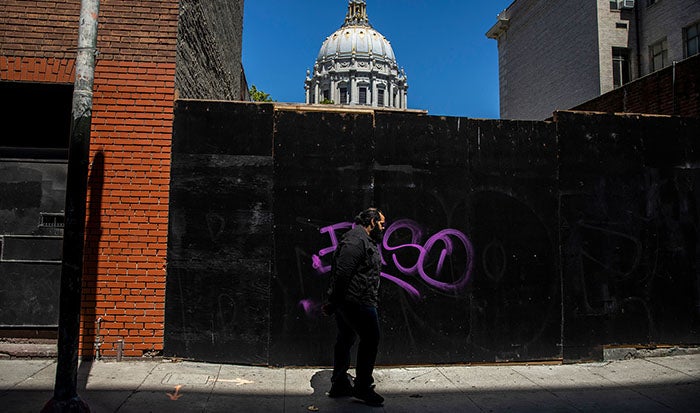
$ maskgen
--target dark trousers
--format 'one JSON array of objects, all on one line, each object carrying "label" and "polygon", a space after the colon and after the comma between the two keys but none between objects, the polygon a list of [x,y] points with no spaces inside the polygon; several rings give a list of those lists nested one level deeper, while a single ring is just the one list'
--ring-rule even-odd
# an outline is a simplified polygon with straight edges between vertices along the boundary
[{"label": "dark trousers", "polygon": [[358,336],[359,340],[357,355],[355,386],[361,389],[370,387],[374,380],[372,375],[376,359],[380,335],[378,313],[376,307],[351,303],[345,303],[338,308],[335,314],[338,330],[337,338],[334,350],[334,367],[332,381],[346,380],[348,370],[350,366],[350,351]]}]

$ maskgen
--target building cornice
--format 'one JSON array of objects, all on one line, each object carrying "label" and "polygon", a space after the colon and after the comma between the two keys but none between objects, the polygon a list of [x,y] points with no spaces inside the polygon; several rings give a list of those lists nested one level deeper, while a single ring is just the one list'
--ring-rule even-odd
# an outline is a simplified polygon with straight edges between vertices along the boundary
[{"label": "building cornice", "polygon": [[487,37],[495,40],[499,40],[502,35],[505,34],[508,29],[510,24],[510,20],[506,18],[499,15],[497,23],[493,26],[489,30],[486,34]]}]

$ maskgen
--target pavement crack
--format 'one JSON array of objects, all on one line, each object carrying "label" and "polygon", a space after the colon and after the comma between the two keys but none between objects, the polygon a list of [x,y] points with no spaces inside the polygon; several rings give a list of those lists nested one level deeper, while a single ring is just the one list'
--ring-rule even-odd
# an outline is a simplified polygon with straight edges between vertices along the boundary
[{"label": "pavement crack", "polygon": [[437,367],[436,369],[459,393],[464,394],[467,399],[475,406],[481,411],[484,412],[487,410],[485,409],[474,401],[467,391],[465,391],[456,384],[451,378],[447,376],[441,368]]},{"label": "pavement crack", "polygon": [[[409,382],[424,376],[426,376],[432,373],[432,369],[421,374],[419,374],[410,378],[409,381]],[[409,369],[405,369],[403,370],[407,370]]]},{"label": "pavement crack", "polygon": [[148,379],[159,364],[160,363],[155,363],[153,366],[144,377],[143,379],[136,388],[132,391],[130,393],[115,410],[114,413],[118,413],[124,405],[128,402],[131,397],[137,393],[139,393],[141,388],[147,379]]},{"label": "pavement crack", "polygon": [[[614,380],[610,378],[604,376],[596,372],[589,370],[589,372],[613,384],[613,386],[618,388],[623,389],[630,391],[664,407],[672,411],[674,410],[673,408],[660,401],[653,398],[639,390],[636,389],[633,385],[626,383],[622,383]],[[615,363],[610,363],[607,365],[612,365]],[[648,361],[647,359],[643,361]],[[651,364],[656,364],[655,362]],[[661,366],[665,368],[665,366]]]},{"label": "pavement crack", "polygon": [[50,368],[56,364],[55,360],[54,362],[49,363],[44,366],[32,374],[28,377],[14,384],[13,386],[6,389],[2,391],[0,391],[0,397],[4,396],[9,393],[22,384],[33,378],[48,368]]},{"label": "pavement crack", "polygon": [[570,401],[569,399],[561,397],[555,392],[549,388],[533,380],[528,376],[510,367],[510,370],[524,378],[531,383],[540,389],[541,389],[548,393],[554,397],[567,403],[571,407],[578,411],[583,411]]},{"label": "pavement crack", "polygon": [[288,369],[284,367],[284,375],[283,394],[283,401],[282,412],[284,413],[286,412],[287,390],[287,373]]},{"label": "pavement crack", "polygon": [[214,391],[214,389],[217,383],[221,373],[222,365],[219,365],[219,367],[217,371],[216,376],[213,382],[210,390],[207,396],[203,409],[203,413],[206,413],[208,405]]},{"label": "pavement crack", "polygon": [[699,378],[698,377],[678,369],[664,365],[653,360],[649,359],[645,359],[645,361],[647,361],[651,363],[661,367],[667,369],[680,373],[693,379],[694,382],[697,382]]}]

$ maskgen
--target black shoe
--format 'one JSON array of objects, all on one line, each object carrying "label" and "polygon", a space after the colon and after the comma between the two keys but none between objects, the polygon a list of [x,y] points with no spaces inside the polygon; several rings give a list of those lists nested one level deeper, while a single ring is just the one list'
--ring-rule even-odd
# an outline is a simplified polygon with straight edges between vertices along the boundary
[{"label": "black shoe", "polygon": [[328,397],[332,398],[347,397],[354,395],[353,389],[354,391],[353,387],[349,381],[340,381],[332,384],[331,388],[328,392]]},{"label": "black shoe", "polygon": [[355,387],[352,396],[363,401],[368,405],[373,406],[382,406],[385,399],[374,391],[374,386],[367,388],[359,388]]}]

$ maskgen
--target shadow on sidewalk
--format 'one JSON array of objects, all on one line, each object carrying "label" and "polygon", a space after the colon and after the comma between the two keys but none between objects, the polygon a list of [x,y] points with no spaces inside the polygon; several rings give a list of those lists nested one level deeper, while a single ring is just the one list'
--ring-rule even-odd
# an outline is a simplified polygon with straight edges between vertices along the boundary
[{"label": "shadow on sidewalk", "polygon": [[[209,412],[307,412],[311,411],[328,412],[482,412],[486,411],[543,412],[595,412],[608,411],[637,413],[641,411],[668,412],[695,412],[700,402],[700,380],[684,383],[671,383],[663,385],[592,387],[573,387],[553,389],[509,389],[467,391],[431,391],[406,389],[406,392],[382,392],[386,399],[383,407],[369,407],[352,398],[329,399],[321,388],[321,381],[325,382],[328,372],[321,372],[310,381],[318,385],[311,394],[302,395],[298,394],[260,393],[236,389],[219,390],[184,386],[179,397],[173,400],[170,386],[158,386],[135,389],[118,388],[90,390],[85,389],[84,381],[80,383],[81,395],[95,413],[104,412]],[[0,394],[0,403],[3,412],[26,412],[39,411],[52,389],[35,389],[9,390]]]}]

